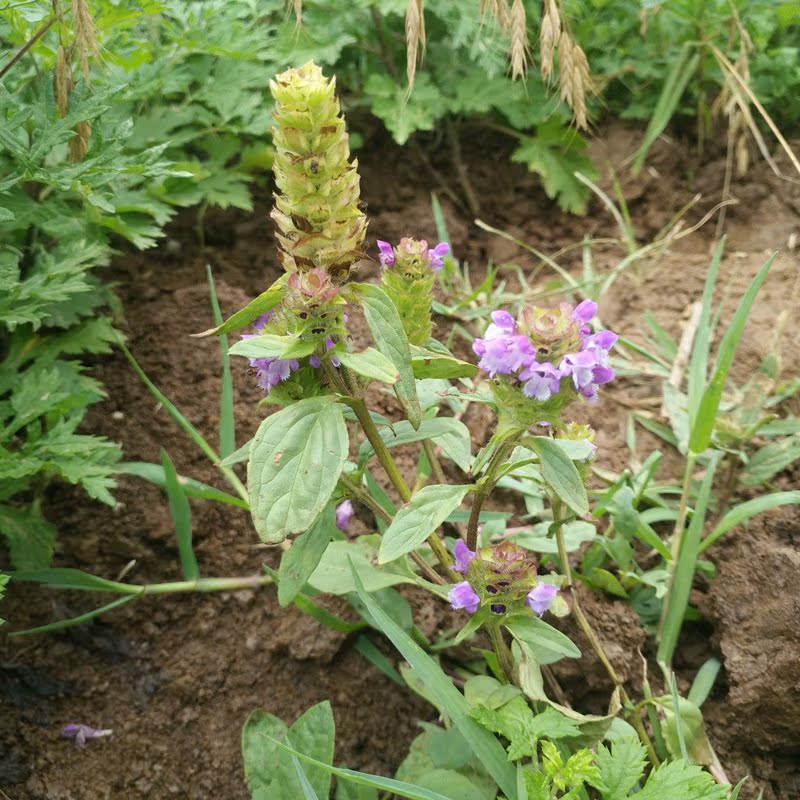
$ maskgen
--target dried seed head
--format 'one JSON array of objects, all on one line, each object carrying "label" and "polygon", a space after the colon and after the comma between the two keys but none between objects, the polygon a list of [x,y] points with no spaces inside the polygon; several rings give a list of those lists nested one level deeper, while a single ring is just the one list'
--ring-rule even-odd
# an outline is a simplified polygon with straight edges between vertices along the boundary
[{"label": "dried seed head", "polygon": [[543,78],[546,82],[551,79],[553,74],[555,49],[558,43],[562,29],[560,13],[555,0],[545,0],[543,10],[542,20],[540,28],[540,45],[541,73]]},{"label": "dried seed head", "polygon": [[289,8],[294,14],[296,22],[297,27],[301,26],[302,22],[302,0],[287,0],[287,4]]},{"label": "dried seed head", "polygon": [[524,77],[526,69],[528,50],[527,25],[526,14],[522,0],[514,0],[510,14],[510,34],[511,38],[510,49],[511,71],[512,79]]},{"label": "dried seed head", "polygon": [[81,70],[86,81],[89,82],[89,75],[88,58],[90,53],[96,58],[99,52],[95,31],[95,25],[88,7],[88,0],[72,0],[72,21],[75,40],[80,60]]},{"label": "dried seed head", "polygon": [[76,134],[69,142],[70,160],[73,163],[80,162],[84,157],[88,151],[92,128],[91,122],[89,120],[80,122],[75,126],[74,130]]},{"label": "dried seed head", "polygon": [[508,0],[481,0],[480,5],[480,14],[482,21],[488,8],[489,15],[497,22],[500,31],[508,32],[510,25],[510,10]]},{"label": "dried seed head", "polygon": [[420,43],[424,54],[426,39],[423,0],[409,0],[406,11],[405,22],[405,31],[407,55],[407,74],[409,90],[413,87],[419,54]]},{"label": "dried seed head", "polygon": [[573,40],[568,31],[562,30],[558,45],[559,65],[559,81],[561,98],[572,109],[576,125],[580,128],[587,128],[587,122],[585,96],[590,87],[590,79],[588,62],[582,48]]},{"label": "dried seed head", "polygon": [[65,117],[68,110],[68,70],[65,52],[63,46],[59,45],[56,52],[56,65],[54,87],[55,85],[55,94],[58,111],[60,117]]},{"label": "dried seed head", "polygon": [[736,159],[736,173],[737,177],[745,176],[749,168],[750,159],[746,132],[741,132],[736,141],[735,153]]}]

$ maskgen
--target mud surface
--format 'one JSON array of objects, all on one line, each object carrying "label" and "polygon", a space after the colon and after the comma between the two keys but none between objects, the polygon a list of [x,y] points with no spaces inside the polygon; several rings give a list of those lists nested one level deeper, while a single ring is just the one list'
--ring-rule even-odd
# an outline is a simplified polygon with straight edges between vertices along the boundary
[{"label": "mud surface", "polygon": [[[260,706],[290,722],[316,701],[331,699],[337,723],[337,763],[387,774],[400,762],[430,707],[409,691],[400,690],[353,650],[353,638],[333,633],[298,612],[279,610],[273,588],[255,592],[155,597],[126,606],[89,625],[59,634],[0,642],[0,787],[11,800],[82,800],[86,798],[246,798],[239,748],[240,729],[249,711]],[[800,797],[800,693],[800,645],[797,631],[800,512],[789,507],[764,516],[711,551],[720,576],[698,600],[708,622],[688,627],[678,657],[690,672],[712,654],[723,659],[722,679],[705,707],[712,739],[731,778],[754,776],[741,798],[752,798],[763,788],[765,800]],[[128,345],[154,382],[212,442],[218,422],[218,342],[190,339],[188,334],[210,326],[204,265],[213,267],[224,315],[233,312],[277,277],[268,213],[269,191],[262,189],[254,214],[209,212],[203,248],[197,241],[193,216],[181,217],[159,250],[121,255],[109,271],[121,297]],[[552,274],[517,245],[476,228],[459,184],[440,184],[437,175],[454,174],[449,151],[422,143],[426,160],[390,145],[379,132],[367,135],[360,159],[372,241],[410,234],[435,239],[429,192],[440,192],[455,251],[480,277],[488,260],[520,265],[533,288],[551,288]],[[180,579],[172,524],[162,492],[138,480],[122,477],[113,511],[66,487],[52,490],[48,512],[60,527],[56,562],[114,579],[134,560],[126,579],[142,583]],[[581,241],[584,235],[599,239],[619,236],[614,221],[597,200],[585,219],[567,218],[543,194],[537,179],[506,159],[512,143],[472,127],[462,138],[464,163],[483,219],[547,254]],[[619,126],[601,136],[594,149],[620,176],[639,244],[649,242],[698,191],[702,196],[685,215],[684,231],[699,221],[720,200],[725,159],[697,160],[683,143],[662,139],[654,149],[649,168],[634,181],[621,165],[637,145],[640,132]],[[638,343],[646,338],[645,310],[677,338],[687,320],[689,305],[700,297],[717,216],[703,228],[640,260],[614,283],[600,307],[605,322]],[[160,448],[166,448],[181,473],[218,485],[213,468],[144,389],[120,353],[94,366],[110,397],[91,412],[86,427],[122,443],[128,460],[158,461]],[[758,167],[731,188],[741,204],[726,208],[729,243],[720,280],[728,315],[770,248],[784,248],[800,231],[798,190]],[[191,502],[200,569],[205,576],[256,575],[263,560],[275,564],[279,554],[259,548],[247,514],[229,507]],[[624,469],[632,456],[625,443],[626,418],[632,407],[660,414],[659,381],[640,376],[616,380],[599,405],[579,412],[597,428],[600,467]],[[793,252],[780,256],[750,321],[734,372],[744,378],[775,345],[776,313],[789,307],[799,265]],[[617,669],[634,691],[640,686],[643,634],[628,607],[607,597],[585,601]],[[90,597],[15,587],[1,614],[19,628],[86,611],[93,605]],[[611,690],[599,665],[588,659],[563,669],[558,677],[576,708],[596,709]],[[234,370],[238,443],[250,438],[264,412],[255,408],[261,393],[239,363]],[[113,736],[79,749],[58,734],[69,721],[115,730]],[[415,611],[430,635],[454,622],[442,609],[414,596]],[[606,275],[623,257],[619,246],[594,247],[594,270]],[[561,264],[579,275],[582,255],[579,246],[558,256]],[[480,440],[488,438],[488,418],[477,409],[469,421]],[[640,432],[635,455],[643,459],[659,443]],[[666,452],[661,477],[677,477],[681,461]],[[797,374],[799,358],[786,346],[784,374]],[[797,488],[797,474],[779,478],[781,488]],[[378,268],[366,266],[359,278],[373,278]],[[509,270],[509,288],[522,288]],[[402,464],[413,469],[413,451]]]}]

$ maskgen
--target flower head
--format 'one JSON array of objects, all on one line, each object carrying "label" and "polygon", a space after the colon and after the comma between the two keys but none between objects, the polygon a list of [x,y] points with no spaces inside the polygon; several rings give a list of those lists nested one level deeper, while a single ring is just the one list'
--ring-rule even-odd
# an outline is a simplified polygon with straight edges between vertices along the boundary
[{"label": "flower head", "polygon": [[558,588],[552,585],[543,583],[539,583],[526,595],[526,605],[536,614],[541,617],[545,612],[549,610],[558,592]]},{"label": "flower head", "polygon": [[472,615],[476,612],[480,603],[480,598],[468,581],[463,581],[453,586],[448,595],[452,608],[456,610],[463,609]]},{"label": "flower head", "polygon": [[354,513],[354,509],[351,500],[346,499],[336,507],[335,512],[336,526],[339,530],[346,531],[348,528],[352,517]]},{"label": "flower head", "polygon": [[476,556],[476,552],[470,550],[463,540],[458,539],[454,547],[455,564],[453,570],[464,575],[467,573],[470,564]]},{"label": "flower head", "polygon": [[445,242],[439,242],[434,248],[429,248],[427,241],[405,237],[394,247],[391,243],[381,240],[376,241],[379,252],[379,262],[384,269],[396,267],[399,272],[413,277],[422,278],[433,272],[438,272],[443,268],[445,256],[450,252],[450,245]]},{"label": "flower head", "polygon": [[379,251],[379,262],[383,268],[391,267],[395,264],[394,248],[390,243],[382,240],[377,240],[377,244]]}]

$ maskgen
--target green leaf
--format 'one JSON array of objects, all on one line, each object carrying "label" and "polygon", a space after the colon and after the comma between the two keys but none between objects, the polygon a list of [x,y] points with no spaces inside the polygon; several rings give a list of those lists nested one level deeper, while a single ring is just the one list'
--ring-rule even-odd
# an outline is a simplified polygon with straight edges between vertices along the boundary
[{"label": "green leaf", "polygon": [[636,800],[685,800],[727,800],[729,786],[717,783],[711,775],[697,766],[689,764],[682,760],[663,763],[651,773],[643,789],[634,795]]},{"label": "green leaf", "polygon": [[550,439],[546,437],[529,437],[526,441],[540,459],[542,475],[544,479],[556,493],[577,515],[582,516],[589,513],[588,498],[584,484],[573,461],[567,457],[563,450]]},{"label": "green leaf", "polygon": [[192,534],[191,513],[188,501],[180,483],[173,463],[166,451],[161,448],[161,457],[165,478],[165,489],[167,494],[170,511],[175,526],[177,543],[183,576],[185,580],[189,581],[198,579],[200,574],[192,543]]},{"label": "green leaf", "polygon": [[721,668],[721,662],[717,659],[712,657],[705,661],[697,673],[692,683],[688,696],[688,700],[697,707],[701,707],[707,698],[711,691]]},{"label": "green leaf", "polygon": [[329,504],[309,530],[293,540],[291,548],[282,554],[279,570],[278,598],[280,606],[285,607],[294,601],[298,593],[302,590],[317,567],[336,529],[334,504]]},{"label": "green leaf", "polygon": [[507,618],[506,626],[513,637],[526,644],[531,649],[539,663],[545,665],[550,664],[565,658],[581,658],[581,652],[573,642],[567,636],[532,614],[519,614]]},{"label": "green leaf", "polygon": [[378,381],[392,385],[396,384],[399,378],[399,374],[392,362],[376,349],[369,347],[364,352],[353,353],[345,351],[337,355],[341,363],[358,374],[369,379]]},{"label": "green leaf", "polygon": [[[714,754],[706,734],[702,713],[699,707],[689,700],[678,696],[676,687],[673,697],[663,698],[664,720],[661,725],[665,743],[672,758],[687,758],[691,763],[708,766],[714,763]],[[678,714],[674,713],[677,699]]]},{"label": "green leaf", "polygon": [[298,750],[290,750],[296,757],[307,756],[313,765],[304,771],[310,786],[319,798],[329,798],[331,777],[328,765],[333,761],[335,732],[333,716],[330,704],[326,701],[309,709],[289,728],[279,719],[264,711],[256,710],[248,717],[242,732],[242,750],[247,784],[254,800],[299,800],[303,795],[302,783],[287,751],[279,745],[282,740],[288,740]]},{"label": "green leaf", "polygon": [[314,352],[316,346],[313,341],[305,341],[295,336],[280,336],[272,334],[259,334],[246,339],[241,339],[229,348],[229,354],[242,356],[253,359],[264,358],[278,359],[301,358],[309,355]]},{"label": "green leaf", "polygon": [[345,779],[337,780],[335,800],[379,800],[378,792],[377,788],[349,782]]},{"label": "green leaf", "polygon": [[39,570],[48,566],[52,559],[56,533],[56,528],[41,515],[38,501],[29,506],[21,508],[0,505],[0,534],[5,538],[12,562],[16,569],[24,571]]},{"label": "green leaf", "polygon": [[394,389],[413,427],[418,428],[421,421],[421,414],[411,360],[410,347],[395,305],[380,287],[369,284],[350,284],[351,291],[355,292],[364,312],[366,320],[379,351],[393,363],[400,377]]},{"label": "green leaf", "polygon": [[517,800],[516,773],[507,760],[505,750],[498,740],[471,719],[466,701],[437,663],[420,648],[380,607],[367,592],[354,568],[353,577],[359,597],[381,629],[411,666],[416,676],[433,696],[436,702],[447,714],[497,784],[510,800]]},{"label": "green leaf", "polygon": [[[183,476],[178,474],[177,479],[185,496],[229,504],[245,509],[249,509],[249,504],[240,498],[222,491],[199,481]],[[145,462],[122,462],[117,469],[121,473],[137,477],[166,490],[166,478],[164,466]]]},{"label": "green leaf", "polygon": [[55,622],[36,627],[18,631],[10,632],[9,637],[20,637],[45,633],[49,633],[81,625],[112,610],[136,599],[137,595],[127,595],[118,598],[100,607],[80,615],[71,618],[59,620]]},{"label": "green leaf", "polygon": [[771,268],[776,256],[774,253],[768,258],[751,283],[739,304],[720,344],[713,376],[702,397],[692,429],[689,444],[690,449],[696,453],[702,453],[709,446],[720,403],[725,382],[734,358],[750,312],[757,295]]},{"label": "green leaf", "polygon": [[413,578],[410,574],[390,569],[380,569],[375,566],[377,559],[377,548],[368,540],[373,537],[360,536],[356,541],[334,541],[328,547],[308,581],[316,591],[340,595],[344,595],[357,590],[350,566],[351,561],[366,589],[371,592],[402,583],[412,582]]},{"label": "green leaf", "polygon": [[800,491],[789,491],[769,494],[739,504],[725,514],[715,527],[701,543],[699,553],[702,554],[722,536],[736,526],[744,523],[756,515],[784,505],[800,505]]},{"label": "green leaf", "polygon": [[[222,380],[220,400],[219,439],[219,451],[223,459],[230,455],[236,450],[235,437],[235,424],[233,398],[233,386],[227,336],[221,333],[220,338],[220,348],[222,364]],[[222,317],[212,273],[209,264],[206,269],[214,321],[219,328],[223,323]]]},{"label": "green leaf", "polygon": [[251,511],[256,529],[262,541],[275,544],[292,534],[303,532],[309,528],[327,503],[336,486],[348,454],[349,441],[341,407],[328,396],[302,400],[273,414],[262,422],[253,440],[248,467],[248,482]]},{"label": "green leaf", "polygon": [[284,294],[287,275],[283,275],[267,290],[258,296],[245,307],[231,316],[222,324],[198,334],[194,334],[197,338],[236,332],[248,326],[260,316],[269,312],[279,304]]},{"label": "green leaf", "polygon": [[596,762],[600,772],[600,777],[603,788],[603,800],[624,800],[638,783],[642,776],[646,762],[646,752],[644,746],[635,738],[623,738],[614,741],[609,749],[601,743],[596,749]]},{"label": "green leaf", "polygon": [[741,472],[740,481],[747,486],[756,486],[765,483],[800,459],[800,435],[796,434],[775,442],[769,443],[755,452]]},{"label": "green leaf", "polygon": [[80,570],[69,568],[51,568],[47,569],[14,571],[10,574],[13,581],[30,582],[46,585],[58,589],[71,589],[96,592],[108,592],[120,594],[139,594],[143,591],[141,586],[112,581],[86,573]]},{"label": "green leaf", "polygon": [[472,378],[477,372],[477,366],[448,355],[431,351],[424,348],[411,345],[411,350],[413,374],[418,379],[447,379]]},{"label": "green leaf", "polygon": [[379,555],[379,563],[386,564],[412,551],[423,543],[447,518],[451,513],[459,507],[464,497],[471,488],[467,485],[456,486],[446,485],[434,485],[425,487],[412,497],[411,501],[400,508],[382,537]]}]

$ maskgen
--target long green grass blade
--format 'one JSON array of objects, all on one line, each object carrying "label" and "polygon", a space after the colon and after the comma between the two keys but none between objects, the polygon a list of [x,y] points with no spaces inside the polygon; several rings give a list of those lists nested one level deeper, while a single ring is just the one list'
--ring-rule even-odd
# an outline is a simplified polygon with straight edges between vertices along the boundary
[{"label": "long green grass blade", "polygon": [[670,586],[664,600],[667,607],[657,653],[658,662],[667,666],[671,663],[688,605],[696,567],[696,563],[700,553],[700,542],[711,492],[715,470],[719,459],[719,454],[715,454],[709,462],[696,502],[691,521],[685,532]]},{"label": "long green grass blade", "polygon": [[338,778],[393,794],[412,800],[452,800],[452,799],[433,791],[396,780],[344,768],[339,768],[314,759],[271,737],[267,737],[276,746],[290,753],[298,759],[328,771]]},{"label": "long green grass blade", "polygon": [[687,763],[691,763],[689,757],[688,751],[685,739],[684,728],[681,715],[680,702],[680,698],[677,687],[677,683],[674,672],[670,671],[669,678],[672,701],[672,710],[675,717],[676,728],[676,732],[682,757]]},{"label": "long green grass blade", "polygon": [[148,390],[159,402],[178,425],[197,446],[222,473],[243,500],[248,501],[248,492],[231,468],[221,464],[221,458],[197,429],[163,393],[155,385],[146,374],[131,352],[124,344],[120,344],[120,348],[137,374]]},{"label": "long green grass blade", "polygon": [[687,384],[688,408],[691,424],[695,424],[708,375],[708,361],[713,330],[712,319],[712,302],[719,266],[727,238],[722,237],[716,245],[707,274],[702,301],[702,307],[695,338],[687,371]]},{"label": "long green grass blade", "polygon": [[[224,460],[236,450],[235,435],[235,424],[233,400],[233,386],[230,359],[228,351],[228,336],[222,333],[219,337],[222,365],[222,379],[220,403],[219,438],[219,452]],[[214,322],[218,327],[222,325],[223,321],[210,265],[206,265],[206,271]]]},{"label": "long green grass blade", "polygon": [[49,568],[40,570],[16,571],[8,573],[13,581],[30,582],[49,586],[56,589],[71,589],[83,591],[104,592],[127,595],[137,595],[142,593],[143,587],[109,580],[72,568]]},{"label": "long green grass blade", "polygon": [[417,677],[448,715],[490,775],[510,800],[517,800],[516,777],[513,765],[508,761],[505,749],[495,737],[471,718],[466,700],[435,661],[420,648],[403,629],[397,625],[364,588],[358,573],[351,563],[351,568],[357,593],[373,619],[413,669]]},{"label": "long green grass blade", "polygon": [[652,145],[665,129],[676,110],[688,82],[696,69],[699,57],[697,53],[692,52],[693,44],[687,42],[683,47],[667,78],[640,146],[635,156],[631,171],[635,176],[641,169]]},{"label": "long green grass blade", "polygon": [[722,536],[734,527],[743,523],[756,515],[783,505],[800,505],[800,491],[790,491],[773,493],[752,499],[738,505],[725,514],[715,527],[702,542],[699,549],[701,555]]},{"label": "long green grass blade", "polygon": [[368,637],[362,634],[355,641],[354,648],[358,653],[394,682],[401,686],[405,687],[405,683],[400,674],[391,662],[375,645]]},{"label": "long green grass blade", "polygon": [[84,614],[69,619],[61,620],[41,626],[37,627],[9,633],[9,637],[19,637],[43,633],[47,633],[61,630],[83,624],[94,618],[99,616],[136,599],[137,595],[126,595],[118,598],[102,606]]},{"label": "long green grass blade", "polygon": [[737,308],[720,345],[713,376],[702,397],[692,429],[689,444],[690,449],[696,453],[702,453],[708,447],[719,407],[726,378],[732,364],[751,309],[758,293],[768,274],[777,254],[773,253],[756,275]]},{"label": "long green grass blade", "polygon": [[[178,480],[186,496],[223,503],[245,509],[249,509],[249,504],[240,498],[201,482],[178,474]],[[162,465],[146,462],[124,462],[117,467],[120,473],[135,476],[164,489],[166,488],[166,478],[164,469]]]},{"label": "long green grass blade", "polygon": [[165,486],[170,510],[175,527],[179,555],[183,577],[188,581],[197,580],[200,576],[199,569],[193,547],[192,536],[191,512],[188,500],[179,481],[174,465],[167,452],[162,447],[161,452],[161,458],[165,476]]}]

